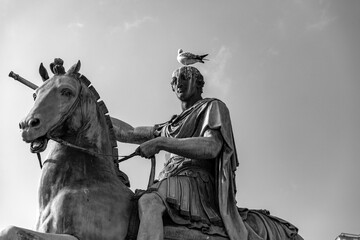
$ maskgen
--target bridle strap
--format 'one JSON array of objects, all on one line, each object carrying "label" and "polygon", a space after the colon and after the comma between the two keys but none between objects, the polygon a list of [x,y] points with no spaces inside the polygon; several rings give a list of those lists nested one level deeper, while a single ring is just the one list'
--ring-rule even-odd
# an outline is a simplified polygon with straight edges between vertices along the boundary
[{"label": "bridle strap", "polygon": [[76,80],[79,81],[80,87],[77,98],[76,99],[72,105],[66,113],[60,119],[49,131],[47,135],[48,135],[48,138],[51,138],[51,134],[55,129],[63,124],[69,117],[69,116],[73,114],[78,104],[80,103],[82,90],[82,85],[80,81],[81,80]]},{"label": "bridle strap", "polygon": [[[60,119],[49,131],[47,135],[47,138],[55,140],[53,139],[55,138],[51,137],[51,133],[65,121],[75,110],[80,101],[80,97],[82,92],[82,86],[80,82],[79,81],[80,85],[80,89],[78,95],[76,99],[72,105],[69,109],[67,113],[63,115]],[[40,168],[41,170],[43,166],[40,153],[37,153],[37,157],[39,162]]]}]

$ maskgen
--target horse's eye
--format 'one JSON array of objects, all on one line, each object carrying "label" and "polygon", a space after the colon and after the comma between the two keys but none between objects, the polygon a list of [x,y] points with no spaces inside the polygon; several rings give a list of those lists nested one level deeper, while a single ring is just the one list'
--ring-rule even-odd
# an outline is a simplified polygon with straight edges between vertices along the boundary
[{"label": "horse's eye", "polygon": [[72,91],[69,89],[62,89],[61,91],[61,95],[67,97],[69,97],[73,95]]},{"label": "horse's eye", "polygon": [[37,96],[36,93],[33,93],[33,98],[35,102]]}]

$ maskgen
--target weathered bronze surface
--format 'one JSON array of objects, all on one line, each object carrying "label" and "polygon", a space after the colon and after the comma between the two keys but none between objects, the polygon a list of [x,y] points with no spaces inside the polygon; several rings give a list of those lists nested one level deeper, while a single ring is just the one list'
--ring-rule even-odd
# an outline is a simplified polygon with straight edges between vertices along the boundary
[{"label": "weathered bronze surface", "polygon": [[[50,153],[44,162],[39,191],[39,216],[36,231],[11,226],[0,233],[0,240],[11,239],[154,239],[211,239],[216,240],[229,239],[302,239],[297,233],[297,228],[285,221],[270,215],[267,211],[242,209],[238,208],[235,201],[235,171],[238,164],[229,113],[225,104],[218,99],[202,99],[203,77],[196,68],[186,66],[176,70],[173,75],[172,88],[179,100],[183,111],[166,123],[148,127],[134,127],[108,115],[108,110],[89,80],[79,73],[80,61],[65,72],[62,59],[56,59],[50,68],[55,75],[50,78],[41,63],[40,74],[45,82],[39,87],[24,79],[23,84],[36,89],[34,107],[20,124],[23,140],[31,144],[33,151],[39,153],[46,149],[49,138],[59,141],[49,143]],[[170,153],[167,165],[161,173],[158,182],[150,186],[147,191],[135,194],[128,188],[128,177],[117,168],[117,141],[141,144],[135,153],[150,159],[162,149]]]}]

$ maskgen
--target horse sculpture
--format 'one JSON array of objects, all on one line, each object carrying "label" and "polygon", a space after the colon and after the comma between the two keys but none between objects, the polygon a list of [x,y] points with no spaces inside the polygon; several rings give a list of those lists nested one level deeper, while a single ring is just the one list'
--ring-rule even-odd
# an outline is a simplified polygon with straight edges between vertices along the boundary
[{"label": "horse sculpture", "polygon": [[[43,165],[39,191],[39,217],[35,231],[11,226],[0,233],[0,240],[14,239],[75,240],[92,240],[133,239],[136,235],[136,221],[130,221],[137,207],[133,200],[134,193],[128,188],[127,176],[119,170],[116,163],[118,158],[117,146],[110,118],[105,104],[99,100],[99,95],[86,77],[79,73],[80,61],[66,72],[62,66],[62,60],[57,59],[58,64],[52,65],[51,69],[54,75],[50,80],[45,68],[40,64],[40,74],[45,82],[34,93],[34,105],[30,112],[20,124],[23,140],[31,144],[31,151],[37,153],[44,151],[47,147],[49,138],[55,141],[49,142],[50,151]],[[167,226],[165,230],[165,239],[227,239],[223,237],[208,236],[196,230],[190,230],[184,227],[174,226]],[[261,217],[255,217],[260,212],[243,211],[251,221],[247,224],[250,228],[257,229],[257,233],[266,239],[269,234],[264,229]],[[299,235],[295,234],[291,239],[302,239]],[[135,231],[127,231],[134,228]]]}]

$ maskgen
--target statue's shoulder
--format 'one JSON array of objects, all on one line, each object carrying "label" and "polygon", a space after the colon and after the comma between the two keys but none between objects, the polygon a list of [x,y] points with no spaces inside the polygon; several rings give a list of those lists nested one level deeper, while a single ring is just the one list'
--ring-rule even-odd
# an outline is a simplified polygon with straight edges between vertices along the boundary
[{"label": "statue's shoulder", "polygon": [[201,100],[202,103],[205,104],[203,103],[208,104],[217,104],[221,103],[219,104],[224,104],[222,101],[216,98],[205,98]]},{"label": "statue's shoulder", "polygon": [[204,98],[203,101],[210,103],[215,103],[222,104],[226,106],[226,104],[221,100],[217,98]]},{"label": "statue's shoulder", "polygon": [[224,110],[228,111],[228,107],[227,106],[222,100],[215,98],[204,98],[203,100],[205,101],[209,108],[210,107],[216,107],[220,109],[224,109]]}]

